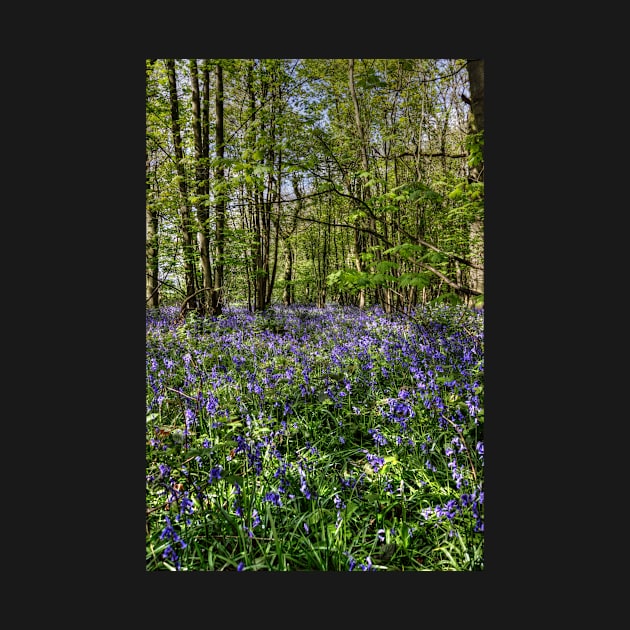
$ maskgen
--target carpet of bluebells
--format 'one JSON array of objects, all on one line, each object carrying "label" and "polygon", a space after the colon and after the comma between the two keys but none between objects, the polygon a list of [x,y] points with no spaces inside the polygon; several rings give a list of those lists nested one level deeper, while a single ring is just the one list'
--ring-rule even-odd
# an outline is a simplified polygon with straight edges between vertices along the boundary
[{"label": "carpet of bluebells", "polygon": [[191,315],[182,323],[175,307],[146,310],[146,570],[317,571],[483,571],[484,513],[483,425],[484,359],[483,311],[448,305],[426,305],[411,314],[391,316],[376,307],[362,310],[332,305],[322,308],[307,306],[275,307],[257,314],[235,307],[214,318]]}]

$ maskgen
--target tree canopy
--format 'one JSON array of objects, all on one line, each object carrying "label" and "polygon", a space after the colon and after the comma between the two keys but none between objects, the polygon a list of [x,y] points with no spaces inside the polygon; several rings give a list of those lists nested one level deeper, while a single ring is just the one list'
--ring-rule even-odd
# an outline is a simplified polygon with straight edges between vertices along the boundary
[{"label": "tree canopy", "polygon": [[275,302],[324,304],[328,301],[357,305],[380,304],[388,312],[438,300],[474,304],[483,298],[484,173],[483,168],[483,61],[459,59],[146,59],[146,306],[174,304],[203,313],[219,314],[227,304],[243,304],[253,311],[263,310]]}]

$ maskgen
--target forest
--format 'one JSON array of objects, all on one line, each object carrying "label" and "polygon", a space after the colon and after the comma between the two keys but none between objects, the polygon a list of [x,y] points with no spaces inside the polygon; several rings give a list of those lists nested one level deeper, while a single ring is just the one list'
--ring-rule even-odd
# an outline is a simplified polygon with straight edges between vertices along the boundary
[{"label": "forest", "polygon": [[484,68],[482,59],[147,59],[145,71],[146,288],[146,570],[321,571],[470,571],[483,569]]}]

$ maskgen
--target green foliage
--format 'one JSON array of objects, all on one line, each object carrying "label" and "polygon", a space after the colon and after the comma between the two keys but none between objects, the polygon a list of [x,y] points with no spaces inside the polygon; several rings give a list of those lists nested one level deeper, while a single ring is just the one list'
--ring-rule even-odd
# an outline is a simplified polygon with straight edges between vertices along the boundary
[{"label": "green foliage", "polygon": [[[484,182],[476,182],[460,181],[447,196],[453,202],[446,214],[446,218],[453,222],[457,222],[467,227],[474,221],[482,219],[484,215]],[[467,232],[464,236],[466,243],[468,242],[468,236]]]},{"label": "green foliage", "polygon": [[[362,289],[371,288],[382,285],[388,282],[396,281],[395,276],[381,271],[374,272],[366,271],[361,271],[351,268],[344,268],[331,273],[327,277],[326,285],[338,291],[354,294]],[[387,269],[387,264],[382,267]]]},{"label": "green foliage", "polygon": [[384,251],[384,254],[389,254],[398,256],[402,258],[407,259],[413,258],[425,251],[426,247],[409,243],[404,243],[388,249]]},{"label": "green foliage", "polygon": [[441,203],[443,200],[443,196],[426,183],[419,181],[413,181],[396,187],[384,195],[384,197],[400,202],[422,202]]},{"label": "green foliage", "polygon": [[[350,293],[386,285],[396,288],[415,286],[443,290],[439,280],[421,272],[424,261],[454,281],[458,270],[444,258],[413,242],[416,237],[454,255],[468,257],[471,245],[470,222],[483,219],[483,183],[465,183],[463,160],[431,157],[434,152],[453,154],[467,151],[469,169],[483,164],[483,134],[466,135],[463,125],[446,125],[444,103],[460,94],[462,59],[356,59],[354,77],[370,162],[368,170],[362,164],[353,102],[348,91],[348,59],[211,59],[208,159],[196,160],[192,124],[190,60],[174,60],[178,86],[184,174],[180,175],[175,168],[168,84],[164,59],[147,63],[146,105],[148,206],[159,216],[157,254],[161,280],[167,281],[160,295],[172,302],[187,283],[181,229],[182,191],[186,183],[192,210],[208,209],[207,227],[211,253],[215,244],[216,206],[221,201],[227,202],[226,228],[242,230],[225,236],[226,297],[245,303],[255,277],[251,257],[260,251],[272,267],[277,250],[278,269],[269,275],[273,299],[279,299],[284,285],[282,263],[289,244],[288,234],[300,235],[289,283],[300,297],[310,301],[325,287]],[[224,68],[225,156],[216,157],[213,112],[214,68],[217,63]],[[380,256],[365,257],[366,272],[346,270],[337,276],[331,275],[379,241],[380,235],[393,244],[381,255],[390,257],[388,267],[378,264]],[[273,201],[282,187],[280,203],[273,203],[262,227],[254,218],[260,200]],[[209,194],[203,194],[194,186],[200,169],[208,171]],[[201,282],[201,262],[196,247],[190,256],[195,266],[196,281]],[[349,226],[368,227],[376,233],[361,232],[358,238]],[[214,177],[217,167],[225,170],[225,179]],[[291,186],[299,201],[289,201]],[[192,218],[192,234],[200,227]]]},{"label": "green foliage", "polygon": [[376,271],[379,273],[385,273],[394,269],[398,269],[399,263],[393,261],[383,260],[376,264]]},{"label": "green foliage", "polygon": [[367,68],[356,77],[356,86],[362,89],[367,90],[378,88],[387,88],[388,86],[387,82],[382,79],[373,68]]},{"label": "green foliage", "polygon": [[433,274],[428,272],[416,273],[412,272],[408,272],[401,275],[398,279],[398,284],[402,287],[413,286],[421,289],[429,286],[433,278]]},{"label": "green foliage", "polygon": [[446,292],[439,295],[430,302],[437,304],[447,304],[452,306],[459,305],[463,304],[463,300],[458,296],[454,293],[450,292]]},{"label": "green foliage", "polygon": [[484,148],[484,136],[483,132],[472,134],[468,134],[465,139],[465,144],[468,155],[468,166],[472,168],[480,166],[483,162],[484,158],[483,156]]}]

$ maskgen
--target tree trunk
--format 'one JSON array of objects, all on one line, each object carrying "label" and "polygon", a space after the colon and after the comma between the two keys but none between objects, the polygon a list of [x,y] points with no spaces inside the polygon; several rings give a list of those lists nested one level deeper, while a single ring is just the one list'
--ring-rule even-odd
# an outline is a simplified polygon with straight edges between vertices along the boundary
[{"label": "tree trunk", "polygon": [[[146,202],[145,200],[146,212],[146,306],[150,308],[157,308],[159,305],[159,280],[158,276],[159,272],[158,257],[158,216],[154,209],[152,202],[150,174],[151,166],[150,156],[147,149],[148,143],[145,141],[145,166],[146,188]],[[156,59],[148,59],[146,69],[146,80],[148,84],[150,74]],[[148,96],[146,96],[146,101],[148,105]],[[146,133],[148,137],[148,127],[147,126]]]},{"label": "tree trunk", "polygon": [[293,274],[294,252],[289,240],[285,240],[284,245],[284,270],[283,279],[284,283],[283,294],[283,305],[290,306],[294,302],[293,279]]},{"label": "tree trunk", "polygon": [[215,69],[216,87],[215,91],[216,95],[215,109],[216,113],[216,130],[215,134],[217,165],[215,172],[217,201],[216,206],[215,255],[214,265],[215,269],[214,280],[214,289],[212,295],[212,311],[216,316],[222,312],[224,273],[224,249],[226,201],[224,160],[224,106],[223,69],[221,63],[217,62]]},{"label": "tree trunk", "polygon": [[[468,70],[470,86],[472,119],[470,126],[470,133],[481,134],[483,140],[484,128],[484,59],[477,59],[468,61]],[[470,229],[470,259],[475,267],[483,267],[484,261],[484,222],[480,220],[472,223]],[[470,273],[471,288],[483,294],[484,290],[484,273],[482,269],[471,268]],[[483,159],[471,168],[470,177],[471,181],[484,182],[484,164]],[[472,297],[469,303],[473,303]]]},{"label": "tree trunk", "polygon": [[302,215],[303,201],[302,203],[298,179],[294,176],[291,181],[294,194],[296,199],[294,211],[292,215],[289,227],[278,232],[278,237],[282,238],[284,247],[284,272],[283,279],[284,283],[283,296],[283,303],[288,306],[294,303],[295,299],[295,294],[293,273],[296,256],[292,243],[290,239],[297,227],[298,215]]},{"label": "tree trunk", "polygon": [[[249,185],[251,192],[251,210],[252,216],[251,225],[254,236],[254,242],[251,254],[254,291],[253,311],[263,311],[266,307],[268,272],[269,237],[268,224],[269,214],[267,210],[264,192],[258,188],[258,182],[252,181]],[[253,59],[248,62],[247,77],[247,90],[252,134],[249,138],[248,148],[254,151],[255,161],[262,162],[261,152],[256,150],[258,141],[264,134],[264,122],[257,124],[257,117],[256,94],[254,84],[254,78],[255,63]],[[264,104],[266,97],[266,90],[261,87],[260,101]]]},{"label": "tree trunk", "polygon": [[[210,265],[209,248],[209,228],[208,223],[209,215],[207,203],[209,196],[208,141],[204,141],[204,133],[202,129],[202,105],[200,96],[197,63],[196,59],[190,59],[191,85],[192,89],[191,96],[192,111],[193,117],[192,126],[195,150],[196,166],[195,173],[196,177],[195,186],[196,197],[197,235],[204,293],[204,299],[200,301],[200,309],[204,312],[211,308],[212,282],[212,273]],[[206,64],[204,62],[204,88],[207,87],[208,75]]]},{"label": "tree trunk", "polygon": [[150,308],[157,308],[159,305],[159,288],[158,275],[159,271],[158,258],[158,216],[153,210],[153,206],[151,202],[151,187],[149,178],[150,164],[148,156],[145,152],[146,166],[146,275],[146,306]]},{"label": "tree trunk", "polygon": [[[271,260],[271,269],[269,275],[269,281],[267,289],[266,304],[270,304],[272,300],[272,296],[276,278],[278,259],[278,255],[280,236],[280,218],[282,213],[280,199],[280,192],[282,185],[282,152],[278,150],[277,168],[276,166],[275,151],[271,150],[269,160],[271,165],[277,172],[275,177],[270,173],[268,177],[269,200],[268,205],[269,210],[271,210],[272,204],[276,203],[276,216],[272,223],[270,217],[270,237],[271,235],[271,225],[273,225],[275,235],[274,242],[273,256]],[[275,143],[275,125],[273,126],[271,139]]]},{"label": "tree trunk", "polygon": [[[355,117],[355,122],[359,138],[362,169],[367,172],[369,167],[367,147],[363,126],[361,122],[360,111],[358,101],[356,94],[354,78],[354,59],[349,59],[349,88],[353,105]],[[361,255],[364,251],[362,243],[363,239],[358,229],[355,229],[355,250],[357,271],[362,272],[363,270]],[[363,309],[365,305],[365,293],[364,289],[360,289],[359,296],[359,308]],[[359,193],[361,199],[364,199],[363,187],[361,186]],[[361,221],[357,218],[357,224]]]},{"label": "tree trunk", "polygon": [[471,108],[473,116],[472,123],[472,128],[474,132],[483,133],[484,129],[484,63],[483,59],[468,60],[467,66],[469,77],[471,99]]},{"label": "tree trunk", "polygon": [[317,288],[317,306],[322,309],[325,305],[327,297],[327,279],[329,264],[332,217],[329,199],[325,217],[326,223],[320,231],[320,236],[319,241],[323,241],[318,252],[318,273],[316,282]]},{"label": "tree trunk", "polygon": [[179,105],[177,91],[177,84],[174,59],[166,59],[170,96],[171,118],[171,126],[175,155],[175,160],[178,177],[181,199],[180,210],[181,228],[183,247],[184,269],[186,288],[186,298],[184,302],[188,310],[197,310],[196,290],[195,255],[193,232],[191,224],[191,211],[189,203],[185,168],[184,167],[181,134],[179,120]]}]

